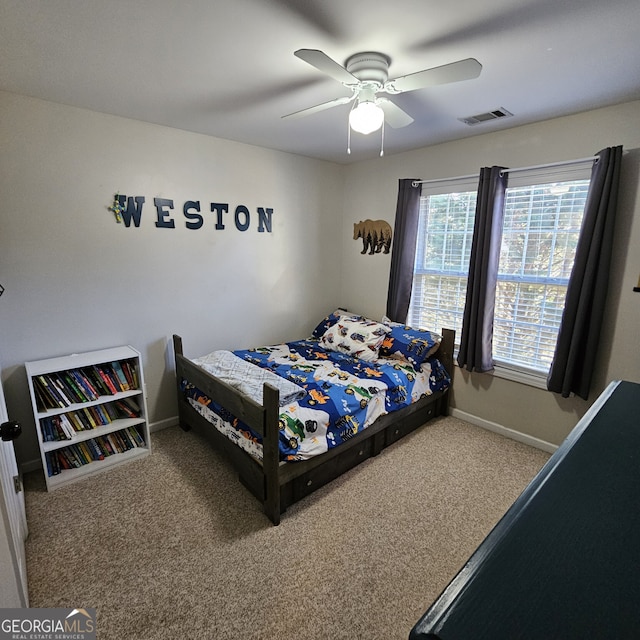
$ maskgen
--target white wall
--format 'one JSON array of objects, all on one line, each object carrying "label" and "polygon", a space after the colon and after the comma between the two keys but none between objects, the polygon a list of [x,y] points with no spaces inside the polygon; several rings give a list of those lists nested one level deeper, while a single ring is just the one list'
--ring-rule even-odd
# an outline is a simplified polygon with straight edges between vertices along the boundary
[{"label": "white wall", "polygon": [[[0,324],[3,344],[1,365],[10,417],[22,421],[26,432],[15,445],[21,463],[39,458],[23,363],[27,361],[129,343],[143,353],[151,423],[161,423],[176,415],[175,393],[167,341],[173,332],[183,335],[187,355],[200,355],[217,348],[239,348],[308,335],[316,322],[339,304],[340,220],[343,197],[342,167],[332,164],[0,92],[0,283],[7,289],[0,299]],[[215,230],[210,202],[229,202],[231,212],[241,203],[254,214],[259,206],[273,208],[272,233],[258,233],[255,221],[246,232],[237,231],[230,213],[224,230]],[[140,228],[118,224],[109,209],[115,193],[146,196]],[[175,229],[156,228],[155,196],[174,200]],[[200,230],[187,230],[181,208],[187,200],[200,200],[205,223]]]},{"label": "white wall", "polygon": [[[360,256],[361,243],[352,241],[353,223],[365,218],[381,218],[394,223],[398,183],[399,178],[443,178],[477,173],[482,166],[498,165],[520,167],[590,156],[606,146],[623,145],[625,152],[621,178],[622,190],[618,211],[612,274],[600,356],[591,401],[613,378],[640,381],[640,352],[637,332],[640,325],[640,293],[632,292],[640,273],[640,199],[638,193],[638,179],[640,163],[640,101],[465,139],[349,166],[346,171],[345,213],[343,223],[343,260],[342,299],[371,317],[378,318],[385,312],[390,256]],[[472,374],[456,369],[453,404],[460,411],[554,444],[561,442],[590,404],[579,399],[564,399],[549,392],[487,375]]]}]

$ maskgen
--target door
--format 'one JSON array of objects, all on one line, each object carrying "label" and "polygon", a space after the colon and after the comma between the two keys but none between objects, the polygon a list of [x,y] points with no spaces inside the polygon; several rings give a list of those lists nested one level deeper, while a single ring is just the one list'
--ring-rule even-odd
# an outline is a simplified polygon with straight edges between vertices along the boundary
[{"label": "door", "polygon": [[0,376],[0,520],[0,561],[3,576],[0,588],[0,607],[28,607],[25,543],[28,531],[27,527],[24,494],[19,474],[12,440],[20,434],[19,424],[9,422]]}]

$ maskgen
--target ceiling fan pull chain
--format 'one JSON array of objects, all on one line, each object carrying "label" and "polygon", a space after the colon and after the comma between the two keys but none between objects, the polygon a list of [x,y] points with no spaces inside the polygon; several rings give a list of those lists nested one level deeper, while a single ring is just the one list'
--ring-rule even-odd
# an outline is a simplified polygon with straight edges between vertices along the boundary
[{"label": "ceiling fan pull chain", "polygon": [[381,142],[380,157],[384,157],[384,140],[385,126],[385,122],[383,119],[381,130]]},{"label": "ceiling fan pull chain", "polygon": [[[348,118],[347,121],[348,136],[347,145],[347,154],[350,155],[351,153],[351,129],[350,118]],[[350,111],[350,115],[356,106],[357,100],[356,100],[351,104]]]}]

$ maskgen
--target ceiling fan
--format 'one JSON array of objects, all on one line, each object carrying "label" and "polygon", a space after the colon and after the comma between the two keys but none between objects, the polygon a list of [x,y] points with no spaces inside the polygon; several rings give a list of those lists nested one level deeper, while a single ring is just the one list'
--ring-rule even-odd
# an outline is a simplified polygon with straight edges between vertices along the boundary
[{"label": "ceiling fan", "polygon": [[448,64],[420,71],[393,79],[387,79],[391,57],[379,52],[363,52],[354,54],[347,59],[343,67],[322,51],[314,49],[301,49],[294,52],[294,55],[341,83],[352,92],[350,96],[342,97],[283,116],[285,118],[295,118],[313,114],[333,107],[354,102],[349,117],[349,128],[361,133],[368,134],[382,128],[385,121],[393,128],[405,127],[413,122],[413,118],[384,94],[393,95],[425,88],[431,86],[472,79],[479,76],[482,66],[475,58],[469,58]]}]

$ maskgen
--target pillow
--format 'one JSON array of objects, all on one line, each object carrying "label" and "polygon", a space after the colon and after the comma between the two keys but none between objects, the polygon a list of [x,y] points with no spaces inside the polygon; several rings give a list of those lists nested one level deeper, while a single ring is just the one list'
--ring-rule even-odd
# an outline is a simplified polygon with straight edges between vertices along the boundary
[{"label": "pillow", "polygon": [[326,317],[316,326],[311,335],[311,338],[320,339],[327,329],[335,324],[340,316],[348,314],[347,310],[340,308],[337,309]]},{"label": "pillow", "polygon": [[325,349],[343,353],[367,361],[377,360],[379,349],[386,335],[391,329],[386,325],[358,316],[351,316],[341,315],[334,324],[329,327],[320,338],[320,343]]},{"label": "pillow", "polygon": [[379,351],[380,357],[403,358],[412,364],[416,370],[420,370],[422,365],[438,348],[442,339],[440,335],[427,330],[417,329],[397,323],[389,323],[390,332],[385,337]]},{"label": "pillow", "polygon": [[382,323],[391,327],[398,326],[407,326],[402,323],[396,322],[391,320],[388,316],[384,315],[383,316],[381,320]]}]

